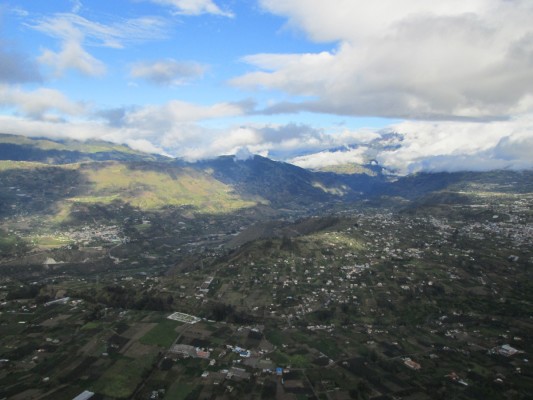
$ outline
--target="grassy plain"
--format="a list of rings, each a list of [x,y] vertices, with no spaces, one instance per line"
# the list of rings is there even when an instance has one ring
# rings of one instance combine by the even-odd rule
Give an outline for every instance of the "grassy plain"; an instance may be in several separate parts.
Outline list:
[[[141,381],[144,374],[148,372],[152,368],[153,358],[149,357],[142,357],[137,359],[122,358],[116,361],[101,377],[94,385],[94,390],[107,396],[120,399],[127,398],[132,395],[138,385]]]
[[[176,328],[181,325],[179,322],[167,319],[162,321],[143,336],[140,340],[141,343],[151,345],[167,348],[171,345],[178,335]]]
[[[185,400],[190,393],[194,391],[196,385],[192,384],[189,384],[178,381],[171,385],[165,397],[169,399],[181,400]]]

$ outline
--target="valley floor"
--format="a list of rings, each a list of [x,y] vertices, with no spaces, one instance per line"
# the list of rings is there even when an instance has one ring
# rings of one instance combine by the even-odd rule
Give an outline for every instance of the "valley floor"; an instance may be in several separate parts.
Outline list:
[[[72,399],[86,391],[101,399],[528,399],[533,388],[533,370],[530,360],[533,349],[533,219],[531,194],[475,194],[470,203],[435,203],[389,208],[366,203],[350,207],[337,205],[319,213],[264,215],[258,218],[253,209],[230,215],[195,216],[180,209],[147,212],[110,205],[104,211],[114,218],[95,217],[68,228],[52,230],[30,218],[4,219],[0,268],[0,399]]]

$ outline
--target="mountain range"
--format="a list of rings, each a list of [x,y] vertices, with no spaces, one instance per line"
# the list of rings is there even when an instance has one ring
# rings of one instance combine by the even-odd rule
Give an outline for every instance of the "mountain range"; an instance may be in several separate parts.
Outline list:
[[[387,399],[394,398],[441,399],[476,399],[527,398],[532,379],[531,367],[522,354],[531,354],[531,260],[533,171],[501,171],[392,175],[375,164],[337,166],[316,171],[246,153],[193,162],[135,151],[125,146],[96,141],[82,142],[0,135],[0,335],[0,398],[70,399],[86,390],[108,399],[159,398],[185,398],[260,398],[328,398]],[[202,358],[173,359],[173,344],[209,350],[216,365]],[[226,375],[230,368],[257,377],[257,381],[235,381]],[[228,344],[249,350],[251,365],[227,349]],[[172,320],[168,316],[198,320],[194,327]],[[174,388],[186,378],[191,397]],[[204,373],[222,378],[210,384]],[[270,371],[282,370],[284,381]],[[225,387],[235,388],[231,397]]]
[[[418,204],[445,203],[463,198],[456,193],[475,190],[515,192],[532,191],[533,171],[496,171],[488,172],[422,173],[406,176],[386,175],[378,165],[350,165],[318,171],[304,169],[288,163],[276,161],[257,155],[242,159],[232,156],[222,156],[214,159],[192,162],[136,151],[126,146],[100,141],[55,140],[2,134],[0,138],[0,187],[1,215],[8,216],[17,213],[47,212],[58,216],[59,220],[77,208],[95,204],[108,205],[115,202],[123,202],[143,210],[154,210],[166,207],[188,207],[199,213],[218,213],[259,206],[270,208],[274,210],[308,208],[365,201],[373,204],[394,201],[398,204],[414,201]]]

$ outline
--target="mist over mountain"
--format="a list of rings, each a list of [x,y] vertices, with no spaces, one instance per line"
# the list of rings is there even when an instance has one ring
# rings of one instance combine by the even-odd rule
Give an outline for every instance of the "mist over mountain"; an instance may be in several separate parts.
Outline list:
[[[100,141],[81,142],[70,140],[33,139],[20,136],[0,135],[0,156],[2,167],[5,205],[24,200],[19,193],[7,190],[7,183],[16,179],[30,199],[32,192],[43,190],[42,174],[46,175],[47,189],[38,196],[40,202],[25,201],[32,206],[49,203],[50,208],[58,198],[70,199],[67,204],[108,204],[113,201],[122,201],[141,208],[160,208],[166,205],[189,205],[199,210],[237,208],[243,206],[263,205],[274,209],[287,208],[295,209],[312,207],[319,204],[348,203],[387,196],[413,200],[430,193],[456,187],[462,183],[480,181],[500,185],[508,180],[517,182],[515,190],[528,186],[527,179],[533,172],[527,171],[514,173],[510,171],[490,172],[421,173],[405,176],[397,175],[382,167],[373,157],[379,149],[397,151],[403,138],[398,134],[389,134],[365,148],[367,156],[366,163],[327,163],[322,167],[313,164],[314,169],[305,169],[293,164],[272,160],[244,150],[235,156],[223,156],[206,160],[191,162],[132,150],[128,147]],[[333,154],[360,150],[355,146],[351,149],[332,149]]]

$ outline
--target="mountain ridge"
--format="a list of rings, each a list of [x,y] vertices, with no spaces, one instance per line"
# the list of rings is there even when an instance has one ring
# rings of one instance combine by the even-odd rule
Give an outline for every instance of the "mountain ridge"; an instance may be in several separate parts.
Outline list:
[[[41,137],[36,137],[32,138],[24,136],[0,133],[0,160],[26,161],[41,162],[49,164],[66,164],[85,161],[106,161],[113,160],[122,161],[135,160],[158,161],[170,160],[170,158],[161,155],[138,151],[127,146],[99,140],[80,141],[71,139],[53,139]]]
[[[160,209],[167,206],[178,207],[191,207],[198,212],[234,210],[244,207],[266,206],[274,210],[308,210],[325,205],[331,206],[366,201],[376,204],[395,202],[402,206],[407,202],[416,201],[437,192],[486,191],[508,193],[533,192],[533,171],[495,171],[487,172],[419,173],[402,177],[386,175],[378,168],[373,169],[374,174],[309,170],[287,163],[256,155],[244,159],[234,156],[221,156],[214,159],[192,162],[139,152],[128,147],[100,141],[58,141],[0,134],[0,180],[2,187],[0,198],[4,205],[2,213],[9,214],[28,205],[40,204],[39,210],[59,208],[65,212],[64,203],[97,204],[108,205],[113,202],[121,201],[143,209]],[[439,196],[433,196],[431,202],[436,202]],[[19,150],[13,153],[13,146]],[[62,205],[54,205],[58,200]]]

